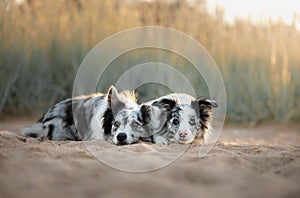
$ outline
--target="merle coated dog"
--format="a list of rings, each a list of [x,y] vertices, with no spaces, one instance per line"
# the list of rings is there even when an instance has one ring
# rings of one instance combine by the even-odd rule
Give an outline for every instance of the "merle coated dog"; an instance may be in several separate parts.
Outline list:
[[[77,141],[86,140],[96,140],[98,139],[110,141],[116,144],[131,144],[138,141],[143,134],[143,129],[144,123],[141,116],[140,107],[136,102],[136,98],[134,92],[127,91],[123,91],[119,93],[115,87],[111,86],[106,94],[99,93],[90,95],[85,95],[62,101],[52,107],[39,119],[37,124],[23,129],[22,135],[29,137],[41,137],[46,139],[59,141],[68,140],[73,140]]]
[[[200,139],[206,141],[211,134],[212,130],[211,126],[213,109],[219,106],[216,101],[204,98],[199,98],[197,99],[189,95],[185,94],[178,93],[174,93],[169,95],[163,96],[155,100],[145,103],[145,105],[150,105],[152,108],[148,107],[149,111],[153,113],[148,113],[148,118],[145,118],[153,126],[160,126],[160,130],[152,131],[153,139],[154,143],[161,144],[167,144],[173,142],[187,144]],[[158,109],[153,108],[158,107]]]

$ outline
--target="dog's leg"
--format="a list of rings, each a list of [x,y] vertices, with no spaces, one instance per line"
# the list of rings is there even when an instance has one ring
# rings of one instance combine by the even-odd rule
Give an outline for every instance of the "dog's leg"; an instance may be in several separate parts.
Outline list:
[[[192,146],[198,146],[202,145],[204,141],[203,136],[199,137],[197,137],[193,140],[192,144],[194,145]]]
[[[155,138],[153,140],[155,144],[159,144],[168,145],[169,143],[168,139],[162,136],[158,135],[153,137]]]

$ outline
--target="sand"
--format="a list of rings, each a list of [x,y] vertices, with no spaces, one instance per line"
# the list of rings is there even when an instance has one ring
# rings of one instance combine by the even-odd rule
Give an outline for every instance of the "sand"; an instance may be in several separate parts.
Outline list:
[[[42,197],[46,198],[71,197],[185,197],[300,197],[300,125],[281,125],[263,124],[252,128],[238,125],[225,125],[219,141],[204,158],[197,157],[198,147],[188,148],[181,157],[168,165],[157,170],[139,173],[131,173],[118,170],[105,164],[95,157],[89,150],[93,149],[100,150],[99,156],[106,155],[105,159],[118,166],[136,169],[141,167],[151,169],[150,164],[161,164],[173,158],[171,154],[183,152],[185,147],[181,145],[162,146],[140,143],[123,147],[111,145],[103,141],[87,142],[65,142],[43,141],[31,138],[24,138],[18,135],[21,127],[33,123],[32,119],[9,119],[0,123],[0,197],[7,198],[15,198],[22,197],[29,198]],[[158,155],[157,150],[171,155]],[[130,158],[129,152],[133,152],[137,157]],[[122,150],[128,150],[127,154],[123,155]]]

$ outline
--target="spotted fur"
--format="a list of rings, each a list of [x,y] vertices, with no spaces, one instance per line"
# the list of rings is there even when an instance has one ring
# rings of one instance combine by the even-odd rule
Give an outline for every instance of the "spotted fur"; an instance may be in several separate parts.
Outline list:
[[[116,116],[112,125],[112,129],[111,131],[113,139],[111,140],[116,144],[130,144],[138,141],[143,137],[147,137],[148,135],[144,128],[145,124],[142,118],[141,117],[141,113],[139,108],[131,108],[133,109],[121,110]]]
[[[214,108],[218,106],[215,101],[202,98],[196,99],[193,97],[186,94],[176,93],[164,96],[154,101],[152,104],[153,105],[158,101],[177,101],[177,104],[170,109],[167,109],[167,114],[166,109],[162,109],[160,105],[161,111],[159,112],[163,112],[168,115],[164,117],[163,121],[165,122],[160,132],[153,133],[154,142],[160,144],[167,144],[171,142],[186,144],[193,142],[196,139],[202,138],[203,139],[207,139],[207,135],[211,132],[212,113]],[[158,113],[151,117],[151,122],[158,122],[155,120],[163,120],[158,117],[162,114]]]
[[[193,142],[195,140],[204,139],[204,143],[208,138],[208,134],[209,136],[211,132],[211,127],[213,108],[219,107],[215,101],[204,98],[199,98],[191,101],[190,104],[178,104],[177,108],[172,113],[171,119],[168,121],[166,131],[170,133],[174,134],[174,138],[172,140],[179,143],[186,144]]]
[[[125,91],[118,93],[116,89],[112,85],[106,94],[99,93],[77,97],[71,99],[67,99],[55,105],[51,108],[39,119],[37,124],[23,129],[22,135],[29,137],[41,137],[46,139],[59,141],[64,140],[73,140],[77,141],[86,140],[95,140],[97,139],[108,140],[112,139],[112,135],[111,131],[115,117],[121,117],[117,113],[129,111],[133,109],[138,109],[139,107],[136,101],[134,92]]]
[[[160,98],[155,100],[147,102],[142,105],[142,109],[144,106],[145,112],[146,113],[142,116],[147,122],[147,123],[144,128],[148,133],[147,133],[149,137],[151,137],[152,142],[159,144],[168,144],[167,140],[163,137],[165,134],[165,129],[167,121],[169,120],[171,115],[172,109],[176,106],[177,102],[175,99],[164,98]]]

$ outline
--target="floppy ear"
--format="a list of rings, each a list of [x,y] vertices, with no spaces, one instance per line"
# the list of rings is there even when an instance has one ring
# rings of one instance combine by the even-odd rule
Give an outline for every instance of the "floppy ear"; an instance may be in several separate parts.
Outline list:
[[[157,120],[163,121],[161,120],[166,119],[163,117],[168,117],[168,116],[177,103],[177,101],[172,99],[161,99],[161,100],[153,102],[151,105],[142,105],[140,110],[141,112],[141,116],[144,124],[148,124],[153,120],[155,120],[156,122],[154,123],[159,123],[161,122],[157,122]]]
[[[199,107],[202,106],[208,108],[215,108],[219,107],[218,103],[216,101],[204,98],[198,98],[197,100]]]
[[[217,108],[218,107],[218,103],[216,101],[204,98],[199,98],[195,101],[191,101],[193,102],[191,104],[193,108],[197,109],[197,112],[199,112],[199,116],[201,125],[201,129],[203,130],[207,130],[210,126],[212,118],[212,114],[213,108]]]
[[[125,107],[125,104],[119,99],[119,95],[117,90],[112,84],[108,90],[107,97],[108,102],[108,106],[112,111],[113,115],[116,115],[119,111]]]
[[[161,99],[161,100],[153,102],[152,104],[153,106],[157,106],[157,107],[166,109],[167,111],[171,111],[177,104],[177,100],[171,99]]]
[[[142,121],[144,124],[148,124],[151,120],[151,107],[148,105],[142,105],[140,111],[141,111],[141,115]]]

